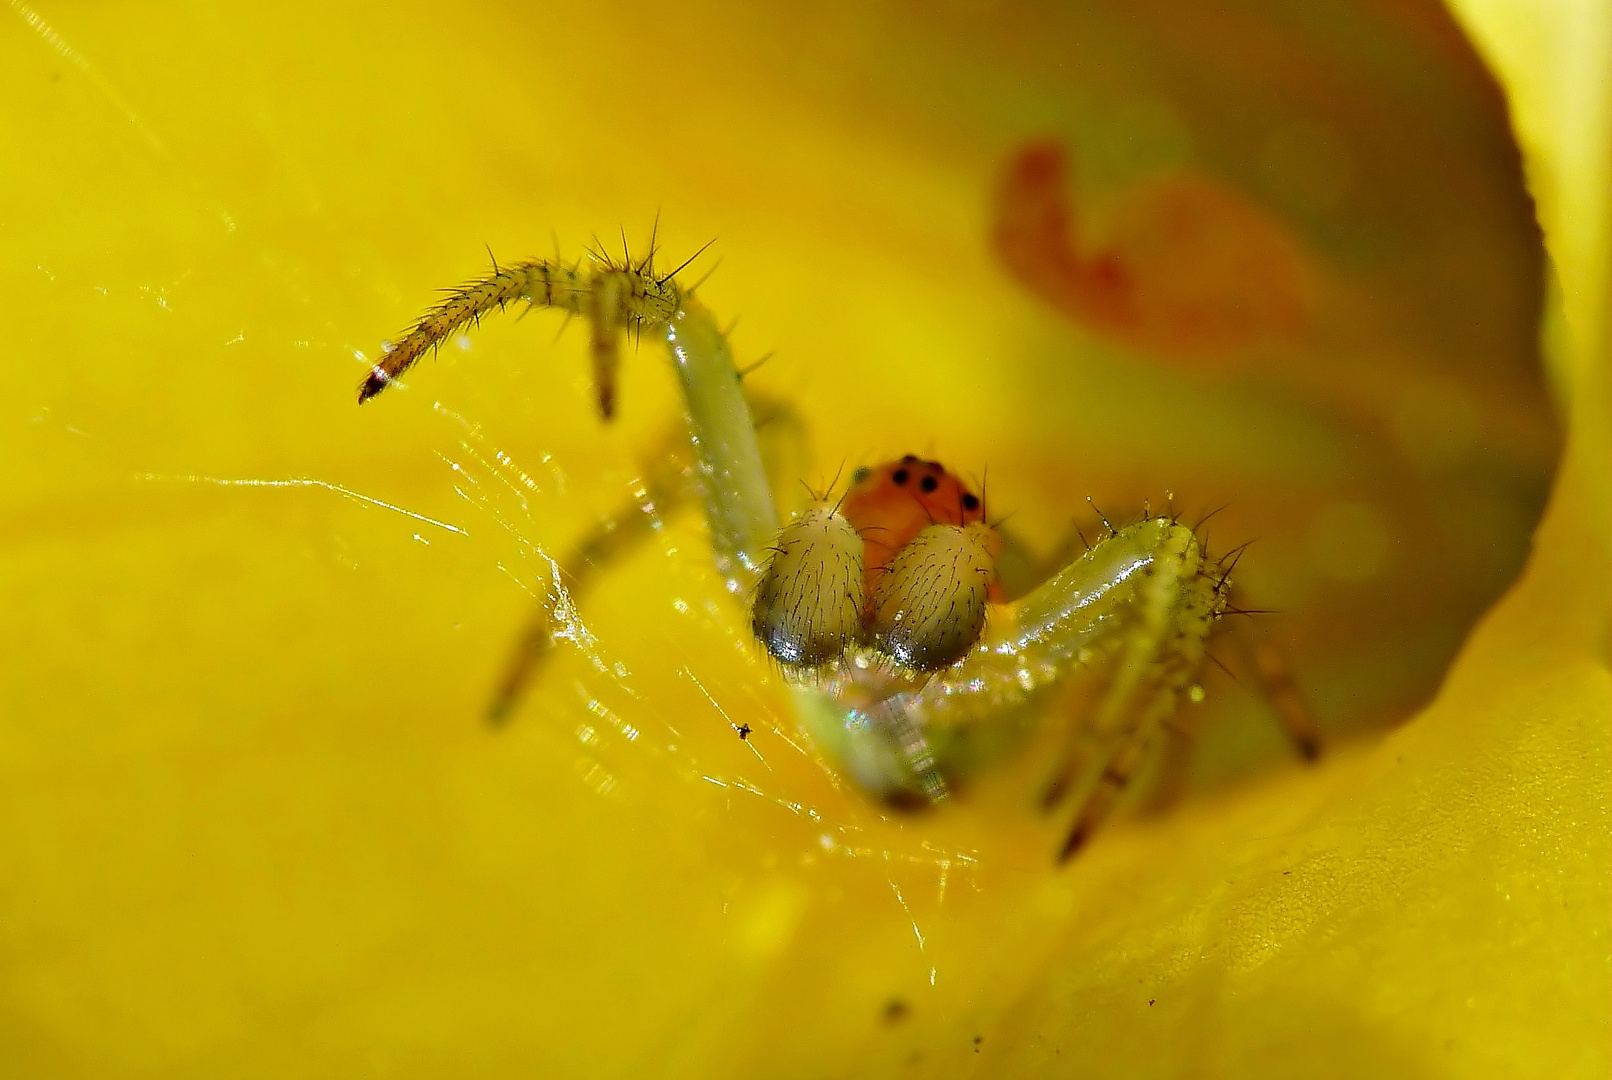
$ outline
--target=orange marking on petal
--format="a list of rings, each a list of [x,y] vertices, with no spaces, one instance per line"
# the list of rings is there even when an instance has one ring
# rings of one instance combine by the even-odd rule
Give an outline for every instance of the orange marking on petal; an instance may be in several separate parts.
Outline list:
[[[1103,216],[1095,236],[1082,235],[1093,223],[1081,221],[1070,197],[1064,150],[1054,143],[1035,143],[1024,148],[1010,163],[997,196],[995,235],[996,250],[1011,273],[1035,293],[1093,333],[1173,359],[1195,362],[1223,360],[1258,346],[1301,341],[1310,325],[1315,279],[1300,239],[1268,210],[1205,175],[1183,172],[1135,184]]]

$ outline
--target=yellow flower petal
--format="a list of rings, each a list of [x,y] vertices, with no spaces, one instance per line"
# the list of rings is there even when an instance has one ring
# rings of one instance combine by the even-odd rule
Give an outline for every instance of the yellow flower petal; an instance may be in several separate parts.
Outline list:
[[[1608,835],[1609,261],[1608,5],[1461,0],[1452,7],[1505,86],[1559,288],[1546,348],[1568,416],[1566,454],[1524,575],[1472,632],[1433,703],[1387,736],[1351,739],[1423,697],[1501,579],[1440,574],[1468,547],[1518,557],[1556,435],[1532,406],[1472,486],[1401,474],[1395,457],[1338,468],[1353,437],[1447,463],[1451,442],[1426,439],[1535,394],[1528,339],[1537,274],[1491,88],[1437,7],[1307,8],[1286,20],[1163,2],[1021,45],[1006,10],[846,7],[829,17],[716,6],[388,12],[9,6],[0,52],[8,405],[0,432],[12,479],[0,501],[10,642],[0,663],[0,1071],[8,1075],[584,1075],[588,1076],[1604,1074],[1612,1063],[1612,842]],[[828,774],[804,748],[703,558],[699,525],[679,518],[590,598],[582,646],[555,658],[529,708],[496,734],[478,716],[545,557],[622,502],[677,404],[653,349],[628,358],[617,426],[595,421],[580,343],[538,318],[489,325],[362,411],[351,392],[381,340],[492,250],[513,255],[644,237],[659,207],[664,251],[681,258],[720,230],[723,265],[702,295],[737,316],[740,355],[779,349],[763,388],[797,403],[813,431],[815,483],[848,458],[936,445],[959,465],[990,460],[993,502],[1024,507],[1024,529],[1049,545],[1081,494],[1138,499],[1186,476],[1208,501],[1248,490],[1243,538],[1268,524],[1270,553],[1250,579],[1293,596],[1299,660],[1340,739],[1323,767],[1283,768],[1243,689],[1213,688],[1231,734],[1210,738],[1207,789],[1172,814],[1117,824],[1067,869],[1049,865],[1055,827],[1026,809],[1036,763],[1019,762],[938,815],[892,816]],[[1467,314],[1512,328],[1495,359],[1523,389],[1440,414],[1443,382],[1396,413],[1339,362],[1306,391],[1208,382],[1080,334],[1008,277],[989,249],[990,193],[1011,150],[1049,132],[1082,140],[1082,190],[1113,222],[1161,170],[1217,177],[1280,216],[1332,266],[1397,250],[1417,214],[1460,205],[1424,277],[1360,271],[1376,370],[1464,355]],[[1314,61],[1286,74],[1374,132],[1409,131],[1405,192],[1373,189],[1374,163],[1343,165],[1327,133],[1272,120],[1291,103],[1261,80],[1295,55]],[[1364,496],[1327,502],[1339,477],[1400,508],[1431,492],[1430,528],[1399,536]],[[1371,585],[1377,564],[1441,581],[1428,605]]]

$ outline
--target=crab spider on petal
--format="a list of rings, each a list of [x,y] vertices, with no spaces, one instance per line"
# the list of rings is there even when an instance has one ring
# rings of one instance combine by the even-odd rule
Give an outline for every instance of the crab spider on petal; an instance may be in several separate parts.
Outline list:
[[[748,397],[725,339],[710,311],[670,273],[657,273],[651,252],[639,261],[593,253],[586,264],[537,259],[508,264],[451,292],[387,350],[360,387],[360,403],[379,394],[429,350],[510,303],[557,308],[588,320],[598,407],[607,421],[613,413],[620,337],[626,333],[662,339],[681,383],[688,423],[647,478],[649,494],[662,510],[691,499],[702,507],[715,563],[731,595],[749,605],[750,628],[791,688],[802,724],[825,754],[867,791],[896,802],[945,799],[949,777],[968,771],[980,733],[1023,731],[1050,718],[1065,682],[1095,665],[1104,667],[1099,693],[1073,722],[1102,745],[1085,784],[1070,785],[1074,759],[1054,762],[1049,803],[1076,789],[1083,793],[1057,857],[1065,860],[1089,839],[1197,681],[1209,641],[1230,609],[1232,560],[1211,560],[1198,533],[1171,515],[1151,516],[1115,529],[1016,598],[1008,596],[997,571],[1005,540],[986,520],[985,502],[942,464],[914,456],[858,470],[840,498],[823,497],[787,522],[780,521],[763,454],[766,420],[793,415]],[[506,716],[554,636],[542,614],[523,637],[492,707],[494,719]],[[560,571],[584,585],[589,569],[649,532],[627,516],[582,543]],[[1277,711],[1305,756],[1314,756],[1314,735],[1294,694],[1284,693]],[[1258,673],[1279,682],[1280,669],[1267,655]]]

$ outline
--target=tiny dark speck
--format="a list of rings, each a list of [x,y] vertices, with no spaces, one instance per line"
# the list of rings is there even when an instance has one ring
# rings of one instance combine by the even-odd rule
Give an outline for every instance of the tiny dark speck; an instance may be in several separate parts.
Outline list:
[[[884,1007],[883,1016],[884,1021],[889,1024],[896,1024],[905,1019],[910,1014],[910,1007],[907,1002],[899,998],[891,998]]]
[[[753,730],[747,723],[743,723],[736,729],[741,740],[745,740]]]
[[[1156,999],[1150,999],[1148,1003],[1149,1006],[1153,1006],[1155,1003]]]

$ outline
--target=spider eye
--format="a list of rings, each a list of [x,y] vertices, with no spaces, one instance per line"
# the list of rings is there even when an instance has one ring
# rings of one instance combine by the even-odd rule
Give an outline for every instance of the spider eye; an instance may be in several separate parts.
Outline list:
[[[877,589],[870,628],[874,644],[903,666],[926,672],[942,669],[961,659],[978,640],[985,622],[989,585],[995,574],[995,557],[990,530],[978,525],[960,526],[942,524],[926,527],[896,556]]]
[[[860,638],[864,589],[863,543],[851,524],[830,506],[822,505],[807,512],[781,530],[774,552],[756,592],[752,612],[752,630],[776,661],[789,666],[816,666],[838,657]]]

